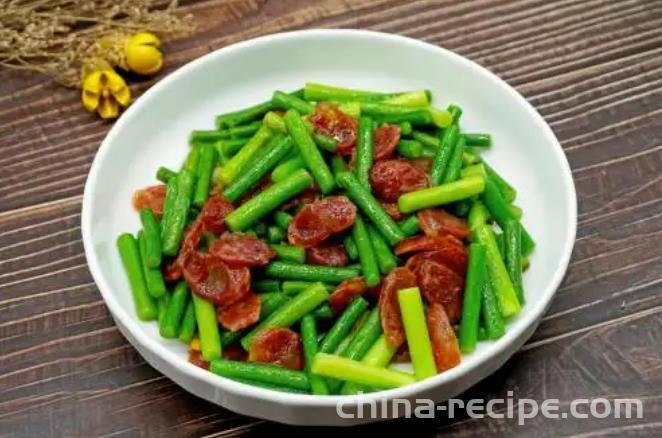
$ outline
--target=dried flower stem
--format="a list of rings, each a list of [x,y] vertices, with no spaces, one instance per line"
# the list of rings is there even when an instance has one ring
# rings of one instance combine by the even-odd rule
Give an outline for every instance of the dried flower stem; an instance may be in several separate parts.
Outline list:
[[[0,67],[23,70],[29,70],[47,74],[66,86],[80,87],[81,67],[90,60],[103,59],[116,66],[120,59],[116,42],[133,32],[143,30],[163,35],[177,35],[190,33],[193,28],[192,17],[175,14],[178,0],[0,0]]]

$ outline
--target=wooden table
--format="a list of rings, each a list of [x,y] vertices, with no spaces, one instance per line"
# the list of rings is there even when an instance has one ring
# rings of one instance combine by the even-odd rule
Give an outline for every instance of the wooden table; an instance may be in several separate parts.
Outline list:
[[[399,421],[370,427],[364,432],[395,431],[425,435],[520,434],[526,436],[620,436],[627,433],[659,436],[662,432],[662,131],[662,3],[654,0],[387,1],[371,0],[211,0],[185,4],[184,9],[194,14],[200,26],[195,36],[168,43],[165,74],[210,51],[241,40],[278,31],[315,27],[365,28],[406,35],[447,47],[491,69],[520,91],[543,115],[562,143],[573,170],[579,201],[579,226],[574,255],[566,278],[535,335],[503,368],[461,397],[504,397],[510,389],[516,398],[557,398],[566,404],[574,398],[637,397],[645,403],[643,419],[533,419],[518,427],[516,420],[467,418]],[[295,432],[289,427],[243,417],[191,396],[146,364],[118,332],[88,272],[81,242],[80,219],[82,192],[91,161],[110,125],[83,111],[76,91],[60,88],[42,76],[0,71],[0,414],[0,436],[216,436]],[[145,81],[133,89],[137,94],[153,82]]]

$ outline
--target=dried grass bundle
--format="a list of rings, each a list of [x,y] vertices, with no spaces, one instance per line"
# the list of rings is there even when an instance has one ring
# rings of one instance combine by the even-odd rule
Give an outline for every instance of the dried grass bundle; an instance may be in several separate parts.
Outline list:
[[[178,35],[190,33],[193,28],[192,17],[175,14],[178,0],[0,0],[0,66],[44,73],[66,86],[80,87],[80,77],[104,62],[114,65],[122,65],[121,43],[131,33],[142,30],[162,35]]]

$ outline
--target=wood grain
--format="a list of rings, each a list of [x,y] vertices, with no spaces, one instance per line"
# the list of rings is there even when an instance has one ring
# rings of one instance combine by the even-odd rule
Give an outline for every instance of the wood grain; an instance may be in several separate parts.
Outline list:
[[[575,398],[608,397],[640,397],[644,403],[644,419],[533,419],[518,427],[516,420],[459,418],[394,422],[359,428],[358,433],[403,432],[424,436],[466,436],[482,434],[537,436],[660,436],[662,429],[662,239],[662,3],[654,0],[515,0],[433,1],[331,0],[212,0],[184,2],[184,9],[193,14],[200,26],[194,36],[169,42],[164,74],[133,86],[135,94],[188,61],[227,44],[267,33],[314,27],[357,27],[402,34],[447,47],[484,65],[513,85],[539,110],[558,136],[571,164],[579,198],[579,230],[570,269],[540,327],[524,347],[503,368],[461,397],[503,397],[511,390],[516,398],[557,398],[566,403]],[[296,429],[240,416],[190,396],[146,364],[119,333],[108,314],[86,266],[80,234],[80,205],[86,176],[98,145],[111,126],[82,111],[77,93],[57,87],[46,78],[2,70],[0,74],[0,358],[0,436],[221,436],[312,433],[306,429]]]

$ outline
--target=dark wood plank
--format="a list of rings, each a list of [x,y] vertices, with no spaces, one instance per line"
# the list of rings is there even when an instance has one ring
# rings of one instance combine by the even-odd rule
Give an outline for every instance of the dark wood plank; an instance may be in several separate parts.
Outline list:
[[[645,418],[630,420],[529,419],[523,427],[513,420],[460,418],[395,422],[359,428],[358,433],[402,432],[424,436],[493,434],[557,436],[661,435],[662,431],[662,403],[659,396],[662,360],[662,176],[662,4],[650,0],[556,0],[392,1],[210,0],[185,2],[184,8],[195,15],[199,28],[193,36],[169,42],[164,74],[203,54],[236,41],[273,32],[312,27],[358,27],[402,34],[447,47],[488,67],[517,88],[540,111],[559,137],[572,167],[579,198],[579,234],[569,272],[535,335],[505,367],[462,395],[462,399],[504,397],[511,390],[516,398],[557,398],[566,403],[575,398],[608,397],[640,397],[644,402]],[[86,268],[80,233],[80,202],[85,178],[100,141],[111,126],[82,111],[76,92],[61,89],[43,77],[0,70],[0,244],[0,432],[12,436],[218,436],[319,433],[239,416],[189,395],[147,365],[117,331]],[[131,86],[137,95],[157,78]]]

